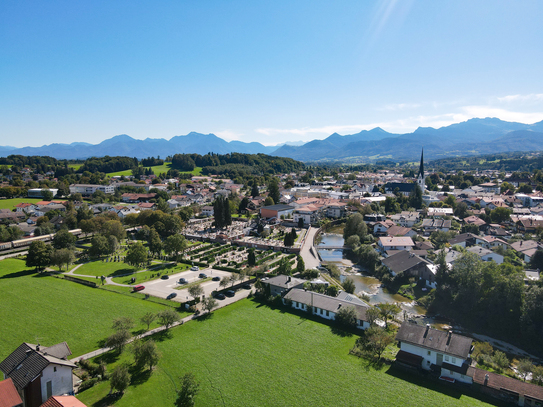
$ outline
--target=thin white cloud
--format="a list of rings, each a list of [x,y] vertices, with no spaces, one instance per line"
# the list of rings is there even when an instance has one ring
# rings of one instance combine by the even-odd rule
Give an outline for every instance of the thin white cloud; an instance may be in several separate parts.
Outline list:
[[[502,103],[526,102],[534,102],[543,101],[543,94],[539,94],[531,93],[533,94],[522,95],[518,94],[514,95],[509,95],[502,97],[498,97],[497,100]]]
[[[517,122],[531,124],[543,120],[543,112],[518,112],[490,106],[463,106],[462,111],[471,118],[476,117],[480,118],[495,117],[505,121]]]

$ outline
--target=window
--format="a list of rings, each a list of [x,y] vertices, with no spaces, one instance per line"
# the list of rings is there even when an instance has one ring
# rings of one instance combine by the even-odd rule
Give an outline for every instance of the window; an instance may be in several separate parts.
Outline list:
[[[454,357],[452,357],[452,363],[456,363],[456,358]]]
[[[57,367],[54,367],[54,372],[58,371],[57,370]]]
[[[329,316],[329,311],[327,310],[326,312],[326,316]]]
[[[431,356],[431,351],[428,351],[427,354],[429,356]]]
[[[447,355],[444,356],[445,361],[449,361],[449,356]]]

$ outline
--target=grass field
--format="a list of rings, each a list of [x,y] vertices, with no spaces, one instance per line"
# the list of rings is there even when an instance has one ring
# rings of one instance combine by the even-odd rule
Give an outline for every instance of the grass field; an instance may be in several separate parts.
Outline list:
[[[103,262],[100,260],[88,263],[87,263],[78,268],[74,273],[84,275],[97,276],[101,276],[103,275],[107,277],[112,276],[127,274],[137,271],[137,269],[123,262]]]
[[[32,198],[14,198],[10,199],[0,199],[0,209],[8,209],[12,210],[20,203],[36,203],[42,201],[42,199]]]
[[[0,309],[2,309],[0,339],[0,361],[4,358],[23,342],[34,343],[38,341],[46,347],[63,341],[67,342],[74,356],[80,355],[100,347],[100,342],[112,333],[111,322],[115,317],[130,316],[137,322],[136,331],[143,328],[138,319],[147,312],[158,312],[166,308],[162,305],[141,299],[89,287],[57,278],[39,275],[32,269],[27,269],[22,259],[8,259],[0,262]]]
[[[375,368],[367,362],[347,354],[355,341],[355,336],[343,336],[335,333],[329,326],[261,305],[250,300],[243,300],[218,310],[210,317],[201,321],[193,321],[172,329],[169,337],[156,337],[162,357],[152,376],[142,372],[133,376],[133,382],[120,399],[110,399],[107,395],[110,389],[108,382],[104,382],[79,394],[78,398],[90,407],[110,406],[173,406],[181,375],[192,371],[200,385],[200,392],[196,399],[196,406],[414,406],[479,406],[487,404],[476,398],[470,397],[445,384],[430,382],[389,367]],[[120,359],[107,367],[110,371],[115,363],[132,363],[129,353],[125,352]]]
[[[157,279],[157,274],[173,274],[181,272],[186,270],[191,266],[184,264],[179,264],[175,266],[173,265],[167,265],[158,269],[151,270],[137,273],[133,275],[123,277],[119,277],[113,278],[113,281],[120,284],[131,284],[131,278],[136,276],[136,284],[142,283],[146,281]]]
[[[153,170],[154,174],[158,175],[161,173],[167,173],[171,168],[171,163],[165,163],[162,165],[149,167]],[[130,170],[123,170],[125,171],[120,171],[106,174],[112,177],[115,176],[127,176],[132,175],[132,171]],[[202,168],[200,167],[195,167],[195,169],[191,172],[193,176],[194,175],[200,175],[201,173]]]
[[[73,171],[78,171],[79,169],[83,164],[68,164],[69,169],[70,168],[72,168],[75,170]]]

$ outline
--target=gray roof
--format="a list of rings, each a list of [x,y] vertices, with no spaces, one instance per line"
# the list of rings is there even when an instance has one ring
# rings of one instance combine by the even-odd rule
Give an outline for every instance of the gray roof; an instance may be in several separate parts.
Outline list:
[[[366,310],[370,307],[367,305],[361,305],[356,302],[348,301],[347,300],[329,296],[301,289],[293,289],[287,293],[284,298],[288,299],[325,310],[336,313],[343,307],[354,307],[357,314],[357,318],[364,321],[366,320]]]
[[[50,364],[56,364],[77,367],[73,363],[64,359],[71,354],[66,341],[48,348],[41,348],[37,345],[26,343],[21,344],[19,347],[0,363],[0,369],[6,377],[11,378],[18,389],[23,389],[31,382]]]
[[[292,206],[284,204],[275,204],[277,205],[272,205],[263,207],[260,209],[265,209],[278,211],[293,210],[296,208]]]
[[[410,252],[405,250],[397,252],[393,255],[382,260],[382,262],[387,268],[396,273],[402,272],[410,269],[421,263],[429,264],[431,263]]]
[[[292,277],[285,275],[278,275],[275,277],[270,278],[264,281],[264,283],[286,289],[289,289],[296,286],[303,285],[307,280]]]
[[[464,336],[431,328],[406,321],[407,322],[403,322],[396,336],[396,340],[424,348],[444,353],[465,359],[469,356],[471,349],[472,339]]]

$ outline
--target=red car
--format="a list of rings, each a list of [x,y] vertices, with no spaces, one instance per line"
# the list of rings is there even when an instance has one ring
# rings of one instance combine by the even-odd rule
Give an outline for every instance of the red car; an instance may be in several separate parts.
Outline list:
[[[142,285],[138,285],[133,287],[133,292],[136,292],[144,290],[146,288]]]

